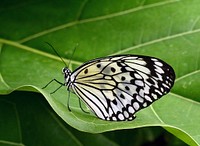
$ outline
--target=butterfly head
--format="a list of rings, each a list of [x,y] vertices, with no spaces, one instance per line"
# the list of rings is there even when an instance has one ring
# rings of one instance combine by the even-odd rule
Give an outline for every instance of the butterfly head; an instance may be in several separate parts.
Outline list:
[[[66,87],[70,82],[71,71],[66,67],[65,66],[62,70],[63,75],[64,74],[65,83]]]

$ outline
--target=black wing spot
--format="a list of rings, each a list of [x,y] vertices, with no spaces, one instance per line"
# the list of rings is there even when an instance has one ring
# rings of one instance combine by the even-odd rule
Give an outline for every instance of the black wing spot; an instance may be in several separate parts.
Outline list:
[[[127,90],[129,90],[131,89],[127,86],[125,86],[126,91]]]
[[[117,66],[120,67],[122,67],[123,66],[121,62],[117,62]]]
[[[121,67],[121,72],[127,72],[126,68],[125,67]]]
[[[124,99],[125,99],[124,95],[122,94],[120,94],[120,97]]]
[[[115,68],[111,67],[111,70],[113,73],[117,70]]]
[[[121,78],[122,82],[123,81],[126,79],[123,75]]]
[[[133,79],[135,76],[135,72],[131,71],[130,74],[130,75]]]
[[[115,99],[111,101],[113,102],[113,104],[117,105],[117,101]]]
[[[98,69],[99,68],[101,67],[101,64],[98,64],[96,65]]]
[[[88,69],[85,69],[84,72],[86,75],[88,73]]]
[[[135,85],[135,81],[136,80],[132,79],[130,81],[131,84]]]

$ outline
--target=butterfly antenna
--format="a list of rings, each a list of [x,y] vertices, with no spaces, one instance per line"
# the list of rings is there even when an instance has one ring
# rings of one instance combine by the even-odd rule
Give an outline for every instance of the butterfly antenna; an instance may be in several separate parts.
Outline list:
[[[70,64],[74,54],[76,49],[79,44],[77,43],[73,51],[70,59],[67,67],[69,67]]]
[[[50,46],[55,53],[62,61],[65,65],[67,68],[67,65],[63,59],[55,49],[50,43],[46,42],[44,43],[46,43]]]

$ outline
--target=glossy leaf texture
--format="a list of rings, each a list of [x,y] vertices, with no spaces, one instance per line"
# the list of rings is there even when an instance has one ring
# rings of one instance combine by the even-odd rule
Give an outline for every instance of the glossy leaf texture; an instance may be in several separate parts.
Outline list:
[[[199,19],[200,7],[200,2],[197,0],[135,0],[116,1],[112,0],[108,1],[87,1],[82,0],[76,1],[72,0],[64,1],[30,1],[4,1],[0,6],[0,41],[1,45],[0,58],[0,93],[3,94],[0,103],[5,106],[0,106],[0,111],[9,111],[15,115],[14,119],[17,119],[15,113],[20,111],[14,106],[9,107],[13,102],[9,100],[7,101],[5,97],[10,98],[10,93],[16,90],[38,92],[42,94],[57,114],[67,123],[71,126],[81,131],[93,133],[97,133],[122,129],[129,129],[152,126],[161,126],[178,137],[189,145],[200,145],[200,94],[199,90],[200,82],[200,45],[199,41],[200,33],[200,23]],[[98,57],[102,57],[115,54],[133,54],[153,56],[162,59],[173,67],[176,73],[177,78],[174,86],[170,93],[162,98],[151,106],[141,111],[136,114],[137,118],[133,121],[129,122],[110,122],[101,120],[90,114],[85,113],[80,109],[77,95],[70,94],[70,105],[72,112],[67,110],[68,92],[64,87],[53,94],[49,94],[60,86],[56,83],[53,83],[44,90],[42,89],[53,77],[62,82],[64,82],[61,70],[65,65],[60,59],[45,42],[50,43],[59,53],[65,60],[67,65],[71,59],[69,68],[73,70],[84,62]],[[75,47],[77,47],[73,57],[72,55]],[[14,124],[19,124],[18,119]],[[0,114],[6,116],[4,112]],[[16,132],[20,132],[20,127]]]

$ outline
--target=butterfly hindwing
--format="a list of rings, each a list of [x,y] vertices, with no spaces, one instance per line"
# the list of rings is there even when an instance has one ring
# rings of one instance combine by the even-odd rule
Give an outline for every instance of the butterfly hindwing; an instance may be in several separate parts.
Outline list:
[[[127,120],[134,120],[134,114],[141,109],[146,107],[162,96],[168,93],[173,85],[175,77],[175,74],[172,68],[167,64],[161,60],[156,58],[146,56],[128,55],[119,55],[117,56],[111,56],[103,58],[99,58],[85,63],[75,70],[71,75],[71,80],[70,87],[87,105],[98,117],[104,120],[114,120],[118,121]]]

